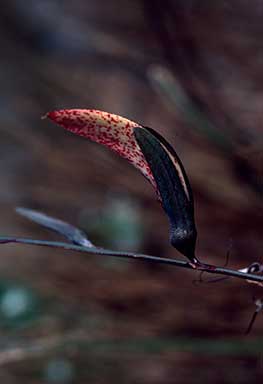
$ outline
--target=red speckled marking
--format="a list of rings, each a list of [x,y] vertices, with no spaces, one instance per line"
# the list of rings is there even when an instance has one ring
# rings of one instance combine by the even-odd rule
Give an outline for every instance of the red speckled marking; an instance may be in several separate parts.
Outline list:
[[[116,152],[121,156],[126,159],[142,172],[142,173],[150,182],[158,193],[155,181],[147,162],[136,141],[134,136],[133,129],[135,127],[141,127],[141,125],[120,116],[113,114],[97,110],[75,109],[68,109],[49,112],[46,116],[66,129],[76,134],[87,138],[91,140],[104,145]]]

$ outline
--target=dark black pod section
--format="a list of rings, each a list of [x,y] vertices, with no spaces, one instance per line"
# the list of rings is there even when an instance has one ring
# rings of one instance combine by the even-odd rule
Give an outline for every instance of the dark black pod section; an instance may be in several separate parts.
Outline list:
[[[175,151],[169,143],[159,134],[150,128],[144,127],[136,127],[134,130],[135,138],[149,165],[157,186],[163,208],[169,218],[170,226],[170,242],[177,250],[187,257],[193,262],[199,262],[195,257],[195,250],[197,234],[194,217],[194,207],[193,196],[190,184],[183,166]]]

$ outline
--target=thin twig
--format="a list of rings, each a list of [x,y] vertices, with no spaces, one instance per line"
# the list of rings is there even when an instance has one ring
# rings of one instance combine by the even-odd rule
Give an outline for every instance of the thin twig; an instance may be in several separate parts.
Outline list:
[[[117,257],[122,258],[129,258],[149,262],[171,265],[188,269],[197,270],[197,268],[192,264],[186,261],[178,260],[177,259],[165,258],[154,256],[129,252],[115,251],[94,247],[89,247],[80,246],[62,242],[58,242],[42,240],[38,240],[27,238],[5,237],[0,237],[0,243],[16,243],[41,246],[46,246],[54,248],[62,248],[68,250],[76,251],[89,254],[93,254],[100,255]],[[223,267],[219,267],[208,265],[203,265],[202,270],[208,273],[216,274],[221,275],[238,278],[255,282],[263,283],[263,276],[256,275],[251,273],[246,273],[231,269]]]
[[[255,301],[256,309],[251,319],[247,329],[245,333],[246,335],[249,334],[256,319],[258,314],[263,310],[263,304],[262,300],[259,299]]]

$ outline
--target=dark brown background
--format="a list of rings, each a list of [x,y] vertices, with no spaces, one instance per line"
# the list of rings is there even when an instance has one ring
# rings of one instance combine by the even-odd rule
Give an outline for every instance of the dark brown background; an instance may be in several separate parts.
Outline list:
[[[156,129],[172,143],[184,163],[194,191],[198,232],[198,255],[204,261],[221,265],[225,263],[227,249],[231,246],[229,266],[237,269],[262,259],[262,192],[263,150],[262,121],[263,99],[263,6],[261,1],[136,0],[108,1],[9,0],[2,6],[0,16],[1,75],[0,114],[1,234],[32,236],[36,238],[55,239],[55,236],[17,216],[13,209],[20,205],[41,210],[83,227],[97,244],[114,249],[126,249],[168,257],[180,257],[168,242],[168,224],[151,188],[141,175],[127,163],[105,148],[67,133],[51,123],[39,119],[49,110],[63,108],[96,108],[121,115]],[[234,280],[213,284],[194,284],[197,274],[176,268],[97,257],[85,257],[71,252],[2,244],[0,268],[0,376],[4,383],[200,383],[207,381],[222,383],[249,383],[263,378],[262,315],[258,318],[250,335],[243,336],[254,308],[253,297],[260,298],[263,291],[242,281]],[[21,304],[20,291],[34,300],[20,316],[12,315],[12,309]],[[7,316],[3,300],[11,305],[11,315]],[[8,293],[15,293],[16,301],[10,303]]]

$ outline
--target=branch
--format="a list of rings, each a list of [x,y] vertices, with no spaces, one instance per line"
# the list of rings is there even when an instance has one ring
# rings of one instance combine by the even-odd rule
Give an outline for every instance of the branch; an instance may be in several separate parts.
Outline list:
[[[54,248],[61,248],[67,250],[75,251],[88,254],[93,254],[105,256],[134,259],[142,261],[170,265],[183,268],[195,270],[201,270],[205,272],[215,274],[238,278],[252,282],[263,284],[263,276],[237,270],[227,269],[229,268],[206,265],[204,264],[202,268],[196,268],[196,266],[186,261],[174,259],[135,253],[131,252],[116,251],[95,247],[89,247],[60,242],[41,240],[37,240],[28,238],[6,237],[0,236],[0,244],[9,243],[16,243],[40,246],[46,246]]]
[[[151,356],[157,352],[160,353],[169,351],[182,352],[182,347],[184,352],[197,353],[204,355],[208,355],[217,351],[226,351],[237,356],[247,355],[253,357],[257,357],[262,350],[262,339],[258,338],[244,342],[244,340],[237,338],[226,339],[222,338],[214,339],[208,339],[192,338],[188,339],[182,338],[170,338],[146,337],[122,339],[117,338],[92,338],[86,330],[77,330],[64,334],[51,336],[46,338],[40,338],[22,345],[12,346],[0,350],[0,367],[10,364],[20,363],[29,359],[42,358],[46,355],[54,352],[54,350],[65,351],[65,347],[69,345],[78,346],[83,346],[85,351],[93,355],[99,354],[101,357],[101,351],[117,350],[123,353],[129,353],[129,351],[140,353],[147,353]],[[202,344],[202,348],[200,350],[200,344]]]

